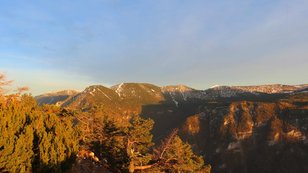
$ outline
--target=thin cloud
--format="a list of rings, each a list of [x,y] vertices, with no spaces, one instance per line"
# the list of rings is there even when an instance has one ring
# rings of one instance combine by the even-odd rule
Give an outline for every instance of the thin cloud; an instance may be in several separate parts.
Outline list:
[[[20,11],[21,7],[14,7],[13,12],[7,12],[0,20],[7,24],[0,27],[4,34],[0,34],[1,54],[12,58],[10,67],[15,66],[13,62],[23,61],[25,65],[18,65],[30,72],[32,68],[39,70],[44,74],[44,68],[59,75],[59,80],[69,86],[69,82],[78,83],[76,76],[86,76],[87,80],[92,82],[114,84],[122,82],[149,82],[161,85],[176,83],[182,83],[200,88],[205,88],[215,84],[246,84],[245,81],[251,82],[256,79],[261,83],[270,81],[274,82],[306,83],[305,78],[297,73],[308,71],[303,69],[299,70],[298,66],[307,66],[308,62],[306,58],[308,53],[305,48],[308,38],[306,30],[308,25],[306,9],[308,5],[307,1],[237,1],[233,2],[227,1],[191,1],[183,2],[163,0],[159,1],[127,2],[116,1],[93,1],[86,3],[79,1],[73,4],[66,2],[60,7],[54,2],[47,4],[30,4]],[[67,83],[58,72],[72,76]],[[288,64],[292,64],[285,73],[281,68]],[[289,76],[293,79],[282,80],[284,76]],[[7,64],[9,60],[0,60],[3,64]],[[27,11],[31,10],[35,11],[27,15]],[[53,87],[48,85],[44,82],[44,86]],[[13,23],[8,22],[15,19]],[[43,17],[34,17],[38,15]]]

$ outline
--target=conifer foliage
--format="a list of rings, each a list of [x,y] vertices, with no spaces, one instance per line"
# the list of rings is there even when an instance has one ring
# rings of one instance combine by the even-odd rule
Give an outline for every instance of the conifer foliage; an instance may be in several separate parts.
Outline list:
[[[25,95],[20,97],[12,96],[10,98],[2,99],[0,105],[0,132],[1,136],[0,141],[0,168],[1,172],[60,172],[65,169],[70,158],[72,158],[78,149],[77,131],[73,126],[69,119],[62,119],[57,115],[47,108],[38,107],[34,99],[30,96]]]
[[[63,118],[58,115],[59,111],[47,106],[48,107],[38,107],[33,97],[26,95],[20,96],[20,93],[7,96],[0,94],[0,105],[0,172],[62,172],[69,164],[68,164],[78,150],[78,131],[74,128],[70,118]],[[6,82],[0,82],[2,85],[6,84]],[[0,80],[5,78],[0,76]]]
[[[161,144],[156,147],[152,141],[152,136],[151,132],[154,122],[150,119],[144,119],[139,116],[132,116],[130,123],[127,127],[118,126],[116,122],[107,118],[104,123],[104,127],[102,133],[105,133],[99,136],[105,136],[103,140],[101,140],[101,145],[95,146],[99,148],[98,152],[102,154],[102,159],[106,159],[108,166],[112,172],[128,172],[132,173],[140,171],[151,172],[202,172],[206,173],[210,172],[210,166],[205,166],[204,163],[203,158],[193,153],[191,146],[187,143],[183,142],[177,134],[178,130],[174,130],[168,137],[163,140]]]

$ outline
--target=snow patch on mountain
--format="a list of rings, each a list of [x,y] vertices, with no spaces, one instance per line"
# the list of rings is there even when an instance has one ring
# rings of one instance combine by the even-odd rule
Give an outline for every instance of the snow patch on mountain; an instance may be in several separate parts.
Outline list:
[[[179,105],[178,100],[177,102],[172,94],[170,94],[173,102],[175,103],[176,107],[178,107],[178,103]]]
[[[209,88],[216,88],[221,86],[219,85],[215,85],[211,87]]]
[[[118,95],[120,97],[121,97],[121,93],[123,90],[122,85],[123,87],[124,83],[121,83],[121,85],[120,83],[115,91]]]

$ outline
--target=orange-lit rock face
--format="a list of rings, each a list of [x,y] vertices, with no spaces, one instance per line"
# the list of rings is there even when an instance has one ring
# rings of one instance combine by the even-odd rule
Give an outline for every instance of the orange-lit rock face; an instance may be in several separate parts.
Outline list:
[[[308,158],[307,153],[303,152],[307,146],[308,123],[307,118],[308,112],[306,95],[299,96],[292,96],[292,98],[276,101],[235,101],[225,106],[218,105],[216,106],[208,106],[204,107],[203,112],[189,117],[186,120],[182,131],[187,134],[187,140],[194,144],[195,149],[200,150],[206,153],[208,157],[216,159],[212,162],[213,171],[220,172],[243,172],[250,170],[247,172],[259,172],[255,170],[279,170],[283,172],[281,166],[285,170],[304,170],[302,159]],[[266,159],[268,163],[278,159],[280,163],[275,163],[268,165],[260,160]],[[198,124],[197,128],[192,124]],[[250,159],[256,159],[258,160],[252,161]],[[288,168],[283,166],[288,164]]]
[[[199,133],[200,129],[200,123],[199,116],[192,116],[188,118],[185,123],[183,127],[183,130],[189,134],[193,135]]]

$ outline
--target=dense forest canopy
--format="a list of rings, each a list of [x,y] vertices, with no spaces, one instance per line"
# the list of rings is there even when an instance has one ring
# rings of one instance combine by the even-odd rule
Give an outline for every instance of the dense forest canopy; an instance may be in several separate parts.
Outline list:
[[[151,132],[154,122],[150,119],[144,119],[137,115],[132,115],[128,123],[122,124],[111,116],[101,114],[99,107],[85,113],[79,110],[69,110],[55,106],[49,105],[39,106],[31,95],[21,93],[27,89],[27,87],[20,88],[13,94],[5,94],[5,89],[11,81],[6,80],[4,75],[0,75],[0,82],[0,172],[90,172],[95,170],[98,165],[101,167],[100,171],[109,172],[136,172],[144,170],[148,172],[210,172],[210,166],[205,166],[202,157],[195,155],[192,150],[189,144],[182,141],[175,130],[160,144],[155,145],[152,141],[152,136]],[[91,161],[86,164],[85,160]]]

